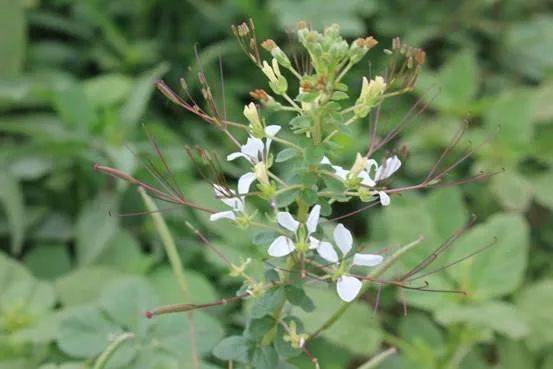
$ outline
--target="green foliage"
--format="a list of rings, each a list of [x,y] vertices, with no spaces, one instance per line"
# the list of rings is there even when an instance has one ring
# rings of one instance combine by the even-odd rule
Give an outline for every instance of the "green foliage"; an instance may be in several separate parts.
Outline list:
[[[369,69],[364,61],[343,80],[351,89],[338,85],[324,111],[294,118],[289,124],[295,132],[308,132],[321,117],[338,130],[334,142],[323,150],[306,141],[298,143],[305,153],[274,141],[274,167],[285,168],[279,174],[289,184],[307,183],[339,194],[347,190],[345,183],[332,177],[296,176],[332,150],[331,162],[350,165],[355,153],[367,150],[367,120],[345,127],[337,112],[356,98],[362,76],[376,76],[393,36],[426,49],[427,61],[414,93],[429,106],[387,149],[408,147],[409,155],[392,185],[407,185],[423,179],[463,119],[470,122],[463,141],[452,152],[451,159],[460,156],[469,140],[474,148],[490,137],[490,141],[446,178],[452,181],[487,170],[505,170],[483,183],[422,193],[407,192],[392,198],[392,206],[343,221],[355,231],[355,242],[370,249],[392,251],[424,234],[425,240],[402,257],[382,278],[392,278],[412,268],[467,221],[475,212],[478,222],[433,264],[433,269],[454,262],[496,240],[494,245],[447,269],[412,282],[416,286],[429,282],[429,288],[463,290],[468,295],[398,290],[384,285],[377,312],[373,311],[377,290],[372,289],[332,326],[306,345],[325,369],[357,367],[380,350],[383,342],[400,350],[377,368],[450,369],[464,368],[545,369],[553,364],[553,289],[551,279],[553,148],[552,74],[553,44],[551,6],[541,1],[350,1],[189,1],[184,11],[182,1],[152,1],[4,0],[0,2],[0,326],[0,369],[89,369],[120,332],[133,332],[136,338],[122,344],[108,361],[106,368],[194,368],[189,321],[185,315],[168,315],[146,320],[143,312],[156,306],[184,302],[149,217],[119,217],[144,210],[139,197],[128,185],[103,178],[91,169],[95,161],[113,166],[157,186],[140,159],[152,154],[142,123],[161,148],[187,198],[215,209],[224,209],[182,150],[186,143],[212,149],[221,160],[236,147],[216,134],[214,128],[173,107],[156,93],[153,82],[163,77],[174,87],[183,76],[196,100],[202,100],[196,77],[194,43],[219,104],[218,55],[222,55],[225,84],[226,108],[230,121],[240,115],[249,90],[261,86],[262,77],[239,51],[228,27],[237,20],[253,16],[259,42],[271,35],[288,55],[298,51],[282,30],[303,19],[316,30],[337,23],[348,40],[369,34],[379,40]],[[313,368],[309,358],[283,338],[289,334],[272,314],[286,300],[287,326],[294,320],[298,334],[314,332],[340,305],[334,292],[310,281],[275,289],[244,304],[228,304],[192,314],[201,368],[222,368],[231,359],[236,367],[285,368]],[[241,281],[228,275],[228,268],[182,223],[185,219],[209,236],[211,242],[236,266],[249,257],[262,261],[276,231],[243,232],[229,224],[209,222],[207,215],[181,209],[162,212],[173,233],[185,271],[191,303],[207,303],[236,294]],[[415,100],[411,95],[383,105],[380,135],[388,132],[392,123],[400,121]],[[315,189],[294,189],[277,195],[276,205],[294,207],[298,198],[311,204],[317,201]],[[242,174],[241,165],[220,161],[229,180]],[[345,203],[348,196],[335,196],[340,215],[363,207]],[[287,124],[291,117],[262,111],[267,123]],[[263,279],[263,262],[247,266],[251,277]],[[312,102],[316,94],[297,95],[298,102]],[[298,86],[289,80],[288,91],[293,99]],[[408,316],[402,317],[403,294],[407,302]],[[333,228],[324,227],[321,232],[331,236]],[[331,218],[330,206],[321,211]]]

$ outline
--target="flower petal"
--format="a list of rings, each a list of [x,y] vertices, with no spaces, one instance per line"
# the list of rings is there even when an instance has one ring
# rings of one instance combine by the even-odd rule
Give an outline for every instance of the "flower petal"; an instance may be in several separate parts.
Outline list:
[[[328,158],[329,157],[323,156],[322,161],[321,159],[320,164],[323,164],[332,165],[332,164]]]
[[[236,158],[243,157],[249,160],[249,159],[250,158],[241,152],[235,152],[228,155],[227,156],[227,161],[232,161],[236,159]]]
[[[401,167],[401,163],[400,159],[396,156],[394,154],[394,156],[386,159],[384,164],[378,168],[376,172],[375,179],[377,181],[383,180],[389,177],[394,173]]]
[[[378,194],[380,198],[380,202],[382,206],[388,206],[390,203],[390,199],[389,195],[386,192],[382,191],[378,191]]]
[[[348,275],[344,275],[338,279],[337,284],[337,292],[340,298],[346,302],[351,302],[358,294],[362,286],[362,282],[356,278]]]
[[[225,187],[215,184],[213,186],[216,198],[221,201],[231,208],[236,211],[243,211],[243,204],[241,200],[237,197],[231,197],[235,195],[235,193],[233,190],[227,189]]]
[[[383,260],[384,259],[382,255],[372,254],[367,254],[355,253],[353,259],[353,265],[366,266],[372,267],[373,266],[379,265]]]
[[[352,249],[353,239],[351,233],[344,225],[340,223],[336,227],[333,234],[336,244],[340,249],[344,256]]]
[[[296,232],[298,228],[300,223],[294,219],[292,215],[288,212],[279,212],[277,215],[277,222],[283,227],[293,232]]]
[[[324,259],[328,261],[334,263],[338,263],[339,259],[338,255],[331,243],[323,241],[324,242],[320,242],[316,250],[319,255]]]
[[[247,194],[249,191],[251,185],[256,179],[255,173],[251,172],[248,172],[241,176],[238,181],[238,194],[240,195]]]
[[[321,241],[313,237],[309,237],[309,249],[312,250],[317,249],[321,242]]]
[[[315,232],[319,221],[320,215],[321,206],[317,204],[311,210],[308,216],[306,223],[307,230],[309,235]]]
[[[292,240],[285,236],[280,236],[272,242],[268,250],[268,255],[275,257],[280,257],[285,256],[289,254],[295,250],[295,247]]]
[[[224,218],[226,219],[235,220],[236,218],[236,216],[234,212],[232,211],[225,211],[216,213],[210,215],[210,221],[216,221]]]
[[[335,174],[340,178],[343,180],[346,180],[349,173],[349,170],[346,170],[340,166],[333,166],[334,171],[335,169]]]
[[[241,152],[256,162],[260,160],[260,156],[263,154],[264,146],[263,141],[260,139],[252,137],[249,137],[246,144],[241,147]]]
[[[370,187],[374,187],[376,184],[370,176],[368,172],[366,171],[361,171],[358,175],[358,177],[362,179],[361,183],[362,185]]]
[[[270,126],[266,126],[264,131],[267,136],[269,137],[273,137],[281,130],[281,126],[277,125],[268,125]]]

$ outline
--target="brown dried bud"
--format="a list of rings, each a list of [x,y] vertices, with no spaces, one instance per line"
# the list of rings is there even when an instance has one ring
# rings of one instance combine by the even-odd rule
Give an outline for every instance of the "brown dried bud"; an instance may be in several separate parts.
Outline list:
[[[271,39],[267,39],[261,43],[261,46],[266,50],[270,52],[275,48],[277,47],[277,44]]]
[[[417,63],[417,64],[422,65],[425,63],[426,55],[426,53],[421,49],[417,49],[417,51],[415,54],[415,59]]]
[[[264,89],[256,89],[250,92],[250,96],[255,99],[265,103],[266,102],[269,100],[269,96]]]
[[[312,91],[313,87],[311,83],[309,81],[303,80],[301,81],[300,82],[300,86],[301,90],[305,92]]]
[[[355,43],[358,47],[371,49],[372,48],[378,44],[378,41],[371,36],[370,36],[366,38],[359,38],[354,41]]]
[[[307,28],[307,23],[305,21],[301,20],[299,21],[298,21],[297,25],[297,29],[299,30]]]

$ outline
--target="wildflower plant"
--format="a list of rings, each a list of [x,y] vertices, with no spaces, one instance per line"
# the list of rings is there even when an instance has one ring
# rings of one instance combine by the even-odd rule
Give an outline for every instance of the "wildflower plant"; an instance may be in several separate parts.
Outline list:
[[[158,89],[171,101],[199,117],[224,134],[236,148],[223,159],[241,166],[243,173],[232,180],[222,174],[217,156],[203,149],[188,149],[189,156],[201,166],[223,210],[215,211],[188,199],[171,176],[171,171],[154,142],[154,149],[162,159],[163,170],[149,166],[149,170],[163,188],[159,189],[114,168],[96,165],[97,170],[139,186],[144,192],[157,199],[208,213],[210,222],[230,222],[252,234],[265,250],[266,257],[263,261],[266,272],[262,278],[255,277],[248,271],[253,260],[249,258],[239,265],[232,264],[194,227],[195,232],[206,245],[224,260],[231,276],[242,279],[242,286],[234,296],[207,304],[183,304],[156,308],[148,312],[149,317],[171,312],[190,311],[249,299],[253,300],[243,335],[226,338],[214,350],[214,355],[223,360],[250,364],[256,367],[274,367],[288,357],[305,353],[317,367],[318,361],[309,350],[309,341],[328,328],[345,313],[349,304],[373,286],[380,288],[387,286],[424,291],[434,291],[427,283],[412,284],[430,272],[424,271],[463,233],[464,227],[413,268],[394,278],[383,279],[384,274],[407,252],[423,240],[418,239],[388,255],[378,250],[365,251],[342,220],[376,206],[393,206],[394,196],[401,192],[460,183],[486,178],[490,174],[482,173],[468,179],[446,182],[447,175],[474,150],[469,149],[447,165],[443,165],[462,135],[462,128],[421,183],[394,188],[394,176],[404,168],[405,154],[392,151],[382,152],[381,148],[395,138],[424,106],[418,101],[406,118],[385,132],[378,127],[382,105],[390,98],[412,91],[425,59],[425,51],[402,44],[399,39],[394,39],[392,47],[383,51],[391,60],[382,73],[373,75],[367,70],[363,79],[351,86],[344,83],[344,76],[374,50],[378,43],[373,37],[360,38],[350,42],[341,37],[338,25],[331,25],[321,33],[300,22],[297,28],[297,38],[305,53],[288,56],[272,39],[258,43],[253,22],[232,27],[241,47],[267,79],[269,90],[256,89],[251,92],[252,101],[244,106],[242,123],[227,119],[225,110],[216,103],[203,70],[198,74],[205,104],[197,103],[183,81],[186,98],[181,97],[162,81],[157,82]],[[296,306],[308,312],[314,308],[305,288],[309,284],[331,284],[344,305],[314,332],[306,332],[298,319],[291,315],[290,306]],[[350,134],[349,126],[369,120],[367,151],[358,153],[342,166],[336,164],[339,134]],[[335,203],[351,203],[358,209],[339,216],[332,210]],[[267,118],[269,111],[274,116],[293,116],[287,123]],[[254,210],[253,198],[265,205]]]

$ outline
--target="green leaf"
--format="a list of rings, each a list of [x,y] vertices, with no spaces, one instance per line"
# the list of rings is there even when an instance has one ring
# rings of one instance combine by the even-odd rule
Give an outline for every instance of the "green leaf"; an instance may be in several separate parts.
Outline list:
[[[499,301],[487,301],[485,302],[464,306],[460,305],[436,311],[435,317],[441,324],[450,325],[460,323],[464,323],[481,327],[490,328],[499,333],[514,339],[519,339],[525,337],[529,332],[529,327],[525,321],[525,317],[514,305]]]
[[[258,319],[253,319],[248,322],[248,325],[243,335],[249,338],[248,339],[254,342],[261,340],[266,333],[275,327],[277,323],[273,317],[269,316],[265,316]]]
[[[96,300],[102,292],[102,288],[116,282],[118,278],[125,276],[122,272],[107,267],[97,266],[93,267],[85,267],[74,271],[56,280],[55,284],[55,288],[60,300],[64,306],[73,306],[83,304],[90,303]]]
[[[550,170],[547,172],[539,175],[532,180],[536,200],[548,208],[553,209],[553,185],[552,187],[553,179],[553,170]]]
[[[127,231],[120,230],[113,235],[103,251],[96,260],[96,263],[102,265],[110,266],[126,272],[142,273],[146,271],[154,261],[152,257],[143,253],[137,240]]]
[[[257,369],[275,369],[278,363],[278,357],[277,353],[273,347],[263,346],[255,349],[253,356],[252,362],[253,366]]]
[[[25,264],[33,273],[36,277],[44,279],[54,279],[70,271],[71,267],[71,260],[66,246],[61,244],[39,244],[25,254],[24,259]]]
[[[58,333],[56,339],[58,346],[64,353],[74,358],[87,358],[95,356],[101,353],[110,344],[110,338],[122,332],[121,328],[106,318],[99,309],[91,306],[86,306],[71,311],[62,322]]]
[[[94,109],[80,85],[76,83],[72,83],[55,92],[53,99],[54,106],[58,114],[62,120],[67,126],[82,132],[90,131],[92,127],[96,122],[98,118]]]
[[[168,265],[164,265],[157,268],[151,273],[147,277],[159,296],[161,304],[173,304],[182,301],[182,290],[178,285],[175,279],[172,269]],[[212,302],[218,299],[218,295],[213,285],[207,277],[201,274],[188,269],[184,271],[184,275],[187,282],[188,294],[191,302],[198,303],[207,303]]]
[[[313,302],[306,293],[303,288],[293,285],[289,285],[284,287],[286,297],[291,304],[301,307],[305,312],[309,312],[314,310],[315,306]]]
[[[294,148],[288,148],[284,149],[278,153],[275,161],[278,163],[284,162],[293,158],[297,156],[300,153]]]
[[[99,107],[108,106],[112,106],[121,102],[131,92],[132,80],[127,76],[120,74],[105,74],[89,79],[83,82],[83,89],[88,101],[92,104]]]
[[[0,57],[2,61],[0,64],[0,78],[16,77],[22,71],[23,67],[27,43],[27,24],[24,9],[24,0],[0,0]]]
[[[235,361],[243,363],[248,363],[249,359],[249,354],[251,350],[252,345],[249,340],[245,337],[241,336],[231,336],[222,340],[213,350],[213,355],[222,360],[229,361]]]
[[[472,229],[456,243],[455,247],[449,251],[448,261],[452,262],[481,248],[496,239],[497,243],[468,261],[456,265],[448,269],[448,273],[465,289],[473,300],[483,300],[502,296],[512,292],[522,283],[526,267],[529,242],[528,227],[525,221],[520,215],[498,214],[489,219],[486,223],[477,226]]]
[[[532,197],[532,183],[525,177],[514,171],[507,171],[494,177],[491,182],[490,190],[494,194],[505,209],[510,210],[514,210],[523,212],[526,211],[530,204]]]
[[[118,218],[110,215],[110,211],[117,211],[116,205],[117,203],[116,198],[112,195],[102,194],[90,202],[83,207],[77,221],[76,228],[76,250],[78,263],[82,266],[92,264],[103,253],[112,238],[117,233],[118,223]]]
[[[135,126],[143,115],[146,109],[151,96],[155,88],[154,84],[161,76],[167,72],[169,66],[165,63],[162,63],[154,68],[144,73],[134,84],[131,89],[131,92],[127,100],[121,110],[121,121],[128,127]]]
[[[314,146],[316,147],[307,148],[309,149],[305,150],[305,156],[304,154],[306,164],[311,165],[319,164],[323,157],[325,152],[324,148],[320,146]]]
[[[354,302],[343,318],[338,320],[335,324],[320,334],[326,339],[334,345],[341,349],[348,350],[357,355],[371,355],[378,348],[382,338],[378,322],[372,308],[368,305],[358,302]],[[305,330],[309,332],[313,332],[340,306],[342,302],[336,293],[334,289],[318,289],[312,288],[307,290],[316,307],[314,311],[308,313],[297,309],[293,310],[295,315],[304,323]]]
[[[23,199],[23,195],[19,186],[18,182],[5,171],[0,176],[0,202],[3,206],[7,217],[11,235],[11,249],[12,253],[18,254],[21,250],[24,237],[25,225],[25,213]]]
[[[553,316],[551,313],[553,310],[553,280],[549,279],[545,279],[526,286],[524,290],[517,296],[516,302],[519,309],[523,313],[527,320],[531,330],[527,342],[531,349],[536,350],[548,347],[553,343]]]
[[[285,296],[284,289],[280,287],[275,287],[268,290],[261,296],[256,299],[251,309],[251,317],[255,319],[263,317],[263,316],[272,314],[273,312],[285,302]]]

